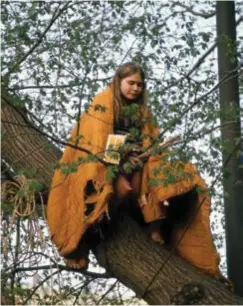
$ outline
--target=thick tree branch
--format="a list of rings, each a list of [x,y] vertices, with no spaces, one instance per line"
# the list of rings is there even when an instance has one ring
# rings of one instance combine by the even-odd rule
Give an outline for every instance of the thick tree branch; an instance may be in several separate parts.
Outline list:
[[[116,277],[124,284],[136,292],[137,296],[144,299],[150,304],[177,304],[181,301],[185,304],[240,304],[243,300],[226,290],[225,285],[215,279],[204,274],[194,267],[187,263],[174,253],[164,247],[154,243],[137,224],[126,215],[120,216],[114,225],[112,236],[98,246],[96,250],[96,254],[100,264],[104,266]],[[201,291],[201,296],[195,296],[193,301],[186,298],[187,285],[192,288]]]
[[[11,119],[11,112],[15,113],[14,118],[18,120],[14,124],[14,125],[18,124],[19,126],[24,124],[25,126],[26,124],[27,129],[31,129],[35,131],[43,136],[56,143],[60,144],[64,146],[68,146],[84,152],[95,157],[97,161],[98,161],[106,165],[108,165],[108,163],[103,160],[98,154],[95,155],[90,151],[84,148],[80,147],[76,144],[75,145],[68,142],[63,141],[60,139],[41,130],[28,120],[26,116],[23,112],[23,111],[18,109],[11,101],[10,97],[4,93],[2,93],[2,99],[5,104],[7,104],[8,108],[5,106],[2,110],[2,114],[3,122],[12,121],[8,120],[7,118],[10,117]],[[46,147],[48,144],[47,140],[46,142],[42,143],[38,146],[34,146],[34,148],[32,148],[32,152],[37,152],[41,146]],[[9,132],[5,126],[6,129],[3,131],[8,134]],[[35,117],[36,120],[39,121],[38,118]],[[29,115],[33,116],[33,113]],[[32,134],[36,136],[36,134],[32,133]],[[18,156],[18,160],[20,159]],[[26,112],[28,113],[27,109]],[[42,125],[41,121],[40,124]],[[26,154],[23,155],[26,156]],[[13,125],[12,128],[13,130]]]

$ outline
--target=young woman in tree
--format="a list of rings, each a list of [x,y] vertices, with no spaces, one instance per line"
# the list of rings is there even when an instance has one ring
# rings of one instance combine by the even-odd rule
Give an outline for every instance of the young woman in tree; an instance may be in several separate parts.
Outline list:
[[[96,95],[87,112],[82,115],[72,132],[70,143],[83,150],[67,146],[61,160],[61,168],[55,171],[49,197],[47,217],[52,240],[56,245],[60,255],[64,257],[68,266],[75,268],[85,268],[88,264],[89,241],[85,237],[86,233],[105,218],[109,218],[109,203],[113,197],[112,203],[122,203],[131,193],[135,197],[144,217],[144,221],[148,224],[152,239],[159,243],[164,243],[164,238],[159,228],[161,220],[172,216],[166,216],[172,206],[179,216],[175,221],[171,235],[171,241],[175,246],[178,253],[186,260],[209,274],[216,275],[220,274],[218,267],[219,258],[213,242],[209,224],[210,202],[206,184],[197,172],[196,168],[190,163],[177,162],[173,163],[169,161],[170,151],[158,151],[159,130],[146,104],[146,88],[144,72],[140,67],[132,63],[127,63],[120,66],[116,72],[111,84],[102,92]],[[107,164],[102,162],[109,134],[123,134],[129,133],[126,143],[122,150],[118,173],[113,181],[108,177],[109,168]],[[193,220],[184,220],[182,215],[186,215],[184,205],[185,201],[194,202],[195,214]],[[139,157],[149,150],[155,148],[143,164]],[[76,166],[75,171],[70,173],[63,171],[71,164]],[[90,159],[87,163],[88,151],[95,155],[99,160]]]

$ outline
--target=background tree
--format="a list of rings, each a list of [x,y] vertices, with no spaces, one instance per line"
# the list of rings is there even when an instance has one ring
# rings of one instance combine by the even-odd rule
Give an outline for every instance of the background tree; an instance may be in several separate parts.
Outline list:
[[[180,303],[238,303],[239,299],[226,290],[224,285],[205,276],[164,248],[154,245],[131,219],[121,216],[115,235],[96,249],[99,261],[109,272],[100,273],[87,271],[74,272],[63,266],[47,235],[44,214],[45,206],[38,203],[46,203],[51,177],[72,126],[94,94],[110,81],[115,69],[120,63],[132,60],[142,65],[148,77],[150,96],[150,105],[160,124],[161,137],[177,133],[182,134],[182,142],[173,148],[173,154],[182,159],[190,159],[194,161],[203,175],[211,182],[211,191],[214,198],[212,227],[218,247],[223,246],[222,229],[218,221],[223,218],[223,206],[221,187],[220,149],[218,83],[214,50],[216,46],[214,28],[215,6],[212,2],[196,3],[184,2],[161,3],[154,1],[118,1],[21,2],[3,1],[2,6],[2,128],[3,174],[12,180],[12,185],[4,185],[10,191],[8,198],[4,199],[2,220],[3,296],[11,304],[16,302],[16,295],[20,295],[23,305],[38,295],[38,289],[46,283],[52,290],[50,303],[60,303],[67,298],[78,304],[83,302],[85,297],[90,296],[96,286],[105,293],[98,297],[93,295],[95,302],[105,303],[106,294],[116,298],[115,303],[122,302],[116,289],[120,286],[112,277],[117,278],[147,302],[157,304]],[[28,280],[34,275],[39,275],[32,289]],[[25,176],[13,178],[17,173]],[[237,6],[237,14],[243,13]],[[193,292],[188,299],[187,292]]]
[[[217,2],[216,6],[217,12],[217,32],[219,41],[218,46],[218,54],[219,80],[221,81],[220,90],[221,128],[223,161],[224,165],[223,172],[224,180],[223,178],[226,224],[227,265],[229,278],[234,282],[236,293],[243,295],[242,276],[243,270],[243,260],[240,254],[243,250],[243,229],[242,225],[243,217],[243,210],[240,204],[243,194],[242,188],[243,184],[243,170],[240,166],[240,147],[242,139],[240,116],[239,87],[239,81],[238,72],[240,69],[237,56],[236,32],[235,21],[235,7],[234,2],[230,1],[224,2]],[[227,81],[224,80],[226,76],[230,76]]]

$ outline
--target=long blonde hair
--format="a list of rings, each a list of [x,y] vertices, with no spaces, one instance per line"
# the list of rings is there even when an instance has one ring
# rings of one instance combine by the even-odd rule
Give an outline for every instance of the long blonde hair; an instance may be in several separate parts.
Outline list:
[[[140,112],[142,112],[142,109],[145,103],[145,98],[146,94],[145,93],[146,85],[145,80],[145,76],[144,72],[141,67],[131,62],[122,65],[118,68],[113,78],[111,85],[110,85],[113,93],[114,113],[114,117],[115,123],[118,123],[121,117],[122,112],[122,108],[125,104],[126,106],[126,101],[123,96],[120,88],[121,80],[125,78],[134,74],[139,73],[141,77],[143,84],[143,88],[142,92],[138,98],[137,97],[136,102],[140,107]]]

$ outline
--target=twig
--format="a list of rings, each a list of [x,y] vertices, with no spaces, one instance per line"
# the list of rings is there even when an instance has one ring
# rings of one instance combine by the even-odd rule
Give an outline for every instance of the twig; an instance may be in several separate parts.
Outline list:
[[[96,279],[93,279],[95,278],[91,279],[87,281],[80,287],[74,291],[73,290],[72,294],[79,289],[80,289],[80,290],[76,296],[75,301],[74,299],[73,305],[76,305],[76,303],[83,289],[90,283]]]
[[[15,247],[14,262],[14,267],[16,268],[17,263],[18,259],[19,248],[20,240],[20,220],[21,219],[17,218],[16,227],[17,227],[16,232],[16,243]],[[11,279],[11,283],[12,299],[13,305],[15,305],[15,295],[14,291],[15,279],[16,273],[15,271],[12,275]]]
[[[23,305],[25,305],[31,298],[38,289],[40,287],[50,278],[59,272],[60,271],[56,271],[54,272],[46,277],[46,278],[39,283],[38,286],[36,286],[29,296],[24,300]]]
[[[177,135],[169,138],[165,141],[159,144],[158,147],[161,151],[162,150],[168,147],[173,145],[174,144],[180,139],[180,135]],[[140,160],[145,159],[146,159],[151,155],[153,147],[152,146],[149,150],[137,156],[137,158],[142,159]]]
[[[114,289],[114,288],[118,282],[118,280],[116,280],[112,286],[106,291],[98,301],[96,305],[100,305],[99,304],[110,291]]]

